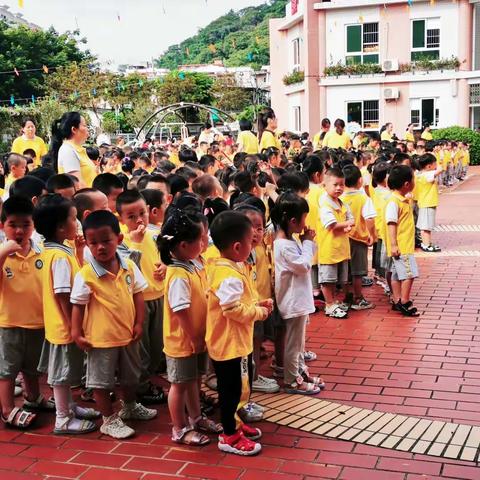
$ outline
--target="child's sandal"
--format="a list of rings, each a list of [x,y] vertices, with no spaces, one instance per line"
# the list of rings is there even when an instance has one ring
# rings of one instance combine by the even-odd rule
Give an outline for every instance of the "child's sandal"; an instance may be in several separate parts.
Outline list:
[[[303,380],[308,383],[311,383],[315,385],[322,390],[325,389],[326,385],[324,381],[321,377],[313,377],[309,376],[308,372],[303,372],[302,375]]]
[[[195,419],[190,419],[190,424],[195,430],[206,433],[219,434],[223,432],[223,428],[221,424],[217,423],[205,416],[200,416]]]
[[[2,414],[1,419],[5,425],[12,428],[21,429],[26,429],[30,427],[33,422],[36,418],[36,414],[18,407],[14,407],[6,419]]]
[[[27,410],[31,410],[42,411],[50,412],[55,411],[55,402],[52,396],[48,399],[44,398],[44,396],[40,394],[35,401],[28,401],[26,398],[24,401],[23,408]]]
[[[309,395],[313,395],[317,394],[321,391],[319,387],[313,383],[305,382],[301,376],[297,381],[290,385],[285,387],[285,392],[290,394]]]
[[[203,446],[209,444],[210,440],[207,436],[196,431],[191,427],[184,427],[184,428],[178,432],[172,431],[172,436],[171,438],[173,442],[189,446]]]
[[[403,315],[409,317],[417,317],[421,315],[418,312],[417,308],[413,307],[413,303],[410,301],[403,304],[400,302],[397,303],[397,310]]]

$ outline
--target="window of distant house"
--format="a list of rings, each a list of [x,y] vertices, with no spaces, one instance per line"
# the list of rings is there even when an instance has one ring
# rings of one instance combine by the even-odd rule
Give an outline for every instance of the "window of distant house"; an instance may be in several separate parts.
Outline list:
[[[414,127],[420,128],[427,123],[432,126],[438,126],[439,120],[439,110],[437,106],[437,98],[423,98],[421,99],[410,99],[411,122],[416,126]]]
[[[364,101],[347,102],[347,118],[349,123],[352,122],[358,123],[362,129],[379,129],[379,100],[366,100]]]
[[[295,71],[299,71],[300,69],[300,38],[297,38],[292,41],[293,61],[293,70]]]
[[[378,22],[373,22],[346,26],[346,64],[379,63],[379,26]]]
[[[411,59],[412,61],[421,60],[435,60],[440,58],[440,20],[436,18],[434,19],[412,20],[412,42]]]

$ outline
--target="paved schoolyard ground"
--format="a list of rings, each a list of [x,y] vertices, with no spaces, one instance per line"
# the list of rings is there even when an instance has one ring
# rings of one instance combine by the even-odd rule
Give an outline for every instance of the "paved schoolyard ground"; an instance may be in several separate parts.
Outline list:
[[[375,286],[365,290],[366,296],[378,305],[374,310],[352,313],[347,321],[328,319],[322,314],[313,315],[308,331],[308,349],[317,352],[318,358],[311,366],[312,372],[323,375],[328,388],[319,396],[323,399],[372,410],[480,426],[480,273],[480,167],[471,169],[469,179],[453,190],[442,195],[437,221],[441,227],[434,240],[444,248],[442,254],[419,254],[421,277],[414,287],[415,302],[422,314],[420,318],[405,319],[391,311],[381,290]],[[138,434],[129,441],[117,442],[95,433],[80,437],[59,437],[51,434],[53,416],[41,413],[36,428],[27,433],[0,428],[0,480],[12,479],[63,478],[90,480],[168,479],[195,478],[226,480],[305,480],[310,479],[385,480],[480,479],[480,470],[476,463],[402,452],[356,443],[323,438],[317,435],[265,422],[260,425],[264,432],[262,453],[253,459],[224,455],[217,450],[215,443],[201,449],[174,447],[169,438],[170,427],[166,406],[160,406],[157,420],[136,425]],[[267,361],[263,368],[268,372]]]

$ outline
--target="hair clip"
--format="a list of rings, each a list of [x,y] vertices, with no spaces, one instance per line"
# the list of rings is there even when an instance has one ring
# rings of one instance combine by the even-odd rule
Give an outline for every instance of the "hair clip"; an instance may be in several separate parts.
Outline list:
[[[172,240],[175,237],[168,235],[163,235],[162,238],[168,241]]]

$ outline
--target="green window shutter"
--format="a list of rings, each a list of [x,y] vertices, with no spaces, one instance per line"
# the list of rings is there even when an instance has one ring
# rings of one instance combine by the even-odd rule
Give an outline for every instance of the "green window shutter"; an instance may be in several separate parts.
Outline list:
[[[363,63],[366,64],[378,64],[379,62],[379,55],[375,54],[371,54],[369,55],[364,55],[363,58]]]
[[[423,20],[416,20],[418,21],[413,21],[413,37],[412,44],[413,48],[424,48],[425,46],[425,21]]]
[[[355,55],[357,56],[347,56],[346,59],[346,65],[362,64],[362,57],[359,55]]]
[[[362,33],[362,29],[361,25],[351,25],[347,27],[347,52],[362,52],[362,41],[361,37]]]

